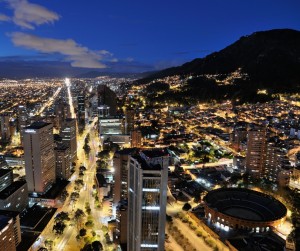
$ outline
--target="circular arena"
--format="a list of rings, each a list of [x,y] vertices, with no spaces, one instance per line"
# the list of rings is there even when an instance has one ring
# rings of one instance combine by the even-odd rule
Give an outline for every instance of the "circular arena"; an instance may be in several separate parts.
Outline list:
[[[287,210],[285,206],[279,201],[272,197],[259,192],[247,189],[235,188],[220,188],[222,189],[211,190],[204,198],[204,202],[205,216],[219,227],[226,229],[224,230],[235,229],[244,229],[252,231],[261,232],[267,231],[272,227],[279,227],[285,220]]]

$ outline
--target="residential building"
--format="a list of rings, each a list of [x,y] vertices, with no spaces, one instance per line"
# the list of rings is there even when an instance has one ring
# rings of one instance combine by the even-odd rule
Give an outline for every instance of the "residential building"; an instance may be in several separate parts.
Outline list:
[[[4,190],[7,187],[12,184],[13,180],[13,174],[12,170],[8,169],[0,169],[0,192]]]
[[[16,251],[16,244],[14,232],[14,222],[12,217],[9,217],[4,215],[0,215],[0,250],[11,251]]]
[[[264,173],[265,164],[266,158],[266,146],[267,144],[266,129],[262,127],[263,128],[258,128],[252,129],[248,131],[247,147],[246,160],[246,172],[251,176],[254,178],[258,179],[262,177]]]
[[[15,245],[16,247],[20,244],[21,240],[21,232],[20,219],[19,212],[12,211],[0,210],[0,217],[3,216],[5,216],[9,218],[12,218],[13,222],[14,236],[15,241]]]
[[[0,192],[0,210],[5,210],[21,212],[27,207],[28,203],[28,192],[27,185],[26,181],[21,180],[17,181],[16,181],[5,187],[5,189]]]

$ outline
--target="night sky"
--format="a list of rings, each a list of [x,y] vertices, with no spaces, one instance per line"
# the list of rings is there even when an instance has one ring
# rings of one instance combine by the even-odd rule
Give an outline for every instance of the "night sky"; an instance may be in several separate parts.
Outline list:
[[[0,61],[51,61],[68,62],[74,67],[96,68],[101,69],[109,68],[117,70],[126,68],[138,72],[165,68],[170,66],[179,65],[195,58],[204,56],[224,48],[244,35],[248,35],[254,32],[278,28],[288,28],[300,30],[300,0],[294,0],[192,0],[183,1],[157,0],[148,1],[140,0],[42,0],[38,1],[28,0],[0,0]]]

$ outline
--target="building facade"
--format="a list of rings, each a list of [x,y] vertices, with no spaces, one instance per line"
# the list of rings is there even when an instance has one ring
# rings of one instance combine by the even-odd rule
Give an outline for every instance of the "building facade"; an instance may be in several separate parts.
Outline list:
[[[28,191],[34,195],[37,194],[43,194],[49,190],[56,179],[55,166],[54,144],[53,133],[53,128],[52,124],[43,122],[35,122],[29,126],[24,129],[24,152],[25,164],[26,178],[28,186]]]
[[[64,179],[67,180],[70,178],[71,174],[71,170],[70,151],[69,147],[68,147],[64,145],[57,146],[59,147],[54,148],[55,155],[56,169],[56,177],[60,179]]]
[[[108,87],[105,85],[99,85],[98,88],[98,107],[100,107],[104,105],[109,108],[109,112],[108,112],[110,116],[115,116],[117,113],[117,97],[114,91],[113,91]]]
[[[127,250],[135,251],[142,250],[164,250],[166,213],[167,191],[167,185],[169,158],[170,157],[160,150],[155,150],[151,151],[143,151],[138,155],[130,157],[128,193],[128,229]]]
[[[262,177],[264,173],[265,164],[266,160],[266,145],[267,147],[266,129],[264,128],[256,128],[258,129],[253,129],[248,131],[247,147],[246,162],[246,172],[252,177],[258,179]]]
[[[14,230],[14,225],[13,218],[7,216],[1,215],[0,216],[0,250],[11,251],[16,251],[16,247],[15,243],[16,243],[15,239]]]
[[[70,148],[70,158],[71,162],[76,162],[77,158],[77,138],[76,133],[77,135],[76,126],[76,119],[68,118],[65,121],[60,133],[60,135],[62,138],[62,142],[67,146]]]
[[[136,149],[130,148],[125,148],[125,149],[118,151],[114,154],[113,162],[114,170],[115,168],[114,177],[114,205],[118,205],[118,203],[122,200],[127,199],[128,191],[128,176],[129,162],[130,156],[136,152]]]
[[[4,141],[9,141],[11,137],[10,128],[10,126],[9,122],[10,118],[9,114],[1,114],[0,117],[0,124],[1,140]]]

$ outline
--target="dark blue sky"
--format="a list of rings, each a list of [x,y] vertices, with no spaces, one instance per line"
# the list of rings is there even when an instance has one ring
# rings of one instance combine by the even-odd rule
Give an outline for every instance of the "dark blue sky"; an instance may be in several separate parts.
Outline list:
[[[0,60],[54,60],[68,62],[74,67],[102,68],[107,67],[116,69],[124,67],[136,71],[140,71],[163,68],[184,63],[197,57],[201,57],[224,48],[241,37],[257,31],[279,28],[288,28],[300,30],[300,0],[205,0],[182,0],[174,1],[164,0],[140,1],[132,0],[42,0],[38,1],[28,0],[1,0],[0,5]]]

